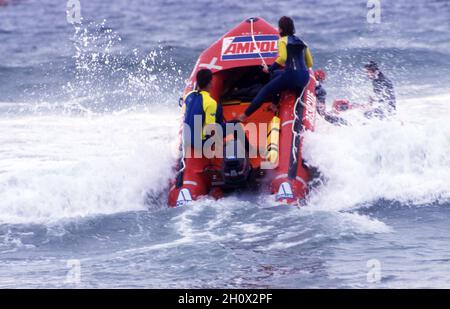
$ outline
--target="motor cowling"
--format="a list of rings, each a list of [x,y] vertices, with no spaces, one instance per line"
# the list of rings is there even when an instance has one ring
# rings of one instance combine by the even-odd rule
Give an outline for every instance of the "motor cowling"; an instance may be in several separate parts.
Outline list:
[[[234,188],[242,187],[247,185],[248,180],[251,170],[251,166],[249,162],[248,156],[240,141],[236,139],[233,139],[225,143],[224,152],[224,156],[222,166],[222,176],[225,186],[229,187]]]

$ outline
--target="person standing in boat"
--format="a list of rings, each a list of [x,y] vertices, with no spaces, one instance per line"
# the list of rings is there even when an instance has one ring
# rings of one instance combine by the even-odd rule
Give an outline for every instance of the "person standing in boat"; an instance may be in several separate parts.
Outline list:
[[[276,109],[277,101],[276,97],[281,91],[288,90],[296,90],[299,94],[308,83],[309,79],[309,73],[308,68],[313,67],[313,60],[308,46],[299,38],[295,34],[295,28],[293,20],[283,15],[278,22],[280,38],[278,42],[278,56],[275,62],[268,68],[263,68],[264,71],[271,74],[271,81],[264,86],[253,100],[244,113],[240,115],[237,119],[243,122],[258,109],[260,108],[263,102],[272,97],[274,99],[272,109]],[[281,69],[284,65],[284,70]]]

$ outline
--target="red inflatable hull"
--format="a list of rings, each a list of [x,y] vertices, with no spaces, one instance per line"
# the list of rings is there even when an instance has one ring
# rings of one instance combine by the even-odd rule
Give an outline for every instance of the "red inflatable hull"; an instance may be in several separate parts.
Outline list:
[[[263,153],[253,157],[249,158],[250,165],[262,184],[261,189],[274,194],[277,201],[291,203],[304,199],[308,192],[309,172],[302,159],[302,153],[303,143],[302,138],[304,130],[314,130],[316,113],[315,81],[313,72],[310,70],[310,80],[302,95],[301,100],[297,100],[296,95],[291,92],[286,92],[281,95],[280,108],[277,114],[267,109],[271,102],[267,102],[246,121],[247,124],[254,124],[260,127],[268,126],[276,115],[279,119],[279,140],[277,145],[278,155],[277,164],[269,169],[263,164],[267,163],[267,153]],[[213,72],[213,84],[211,95],[216,101],[222,103],[225,121],[229,121],[244,112],[250,102],[244,101],[232,101],[221,100],[224,92],[237,77],[260,67],[263,61],[268,65],[272,64],[276,59],[278,34],[277,29],[261,18],[254,18],[253,23],[249,20],[245,20],[226,34],[201,54],[194,68],[184,93],[191,91],[195,86],[195,76],[197,71],[203,68],[210,68]],[[171,183],[168,200],[169,207],[173,207],[185,205],[204,196],[210,195],[216,198],[223,196],[222,192],[223,180],[220,173],[220,169],[222,158],[216,157],[209,159],[198,153],[198,158],[181,158],[174,170],[175,176]],[[250,134],[245,132],[252,148],[265,147],[268,142],[267,131],[259,130],[256,138],[251,138]]]

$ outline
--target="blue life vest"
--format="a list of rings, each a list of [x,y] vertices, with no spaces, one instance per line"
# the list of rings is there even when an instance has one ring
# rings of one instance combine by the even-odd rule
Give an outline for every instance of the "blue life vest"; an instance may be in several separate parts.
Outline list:
[[[185,112],[184,123],[189,126],[190,132],[190,136],[186,136],[184,133],[184,138],[190,141],[191,145],[194,145],[194,141],[195,137],[202,138],[206,138],[203,135],[203,127],[205,123],[205,108],[203,100],[203,96],[201,92],[197,91],[192,91],[185,99],[185,104],[186,108]],[[224,130],[223,115],[223,109],[221,104],[217,104],[216,107],[215,118],[215,122],[221,125]],[[195,127],[195,122],[196,116],[200,116],[200,126]]]
[[[190,129],[190,136],[184,136],[190,141],[191,145],[194,145],[194,141],[195,137],[202,138],[203,123],[205,118],[205,113],[203,107],[203,98],[200,92],[194,91],[188,95],[185,99],[185,104],[186,106],[184,122]],[[195,116],[201,116],[201,125],[199,128],[195,128],[194,123]],[[194,129],[201,130],[198,132],[194,132]]]

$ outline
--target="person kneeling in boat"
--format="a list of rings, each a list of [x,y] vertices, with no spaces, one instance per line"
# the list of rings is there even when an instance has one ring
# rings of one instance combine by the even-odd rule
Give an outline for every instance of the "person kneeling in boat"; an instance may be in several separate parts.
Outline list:
[[[328,122],[337,125],[347,125],[346,121],[340,117],[332,115],[326,111],[326,99],[327,93],[323,85],[324,80],[325,82],[326,75],[324,71],[319,69],[314,72],[315,80],[316,78],[316,83],[315,92],[317,100],[317,110],[318,114],[324,118]]]
[[[373,90],[375,97],[370,97],[369,100],[371,105],[377,104],[379,106],[364,113],[364,115],[368,118],[376,117],[380,118],[384,118],[391,115],[395,113],[396,107],[396,100],[394,88],[393,84],[380,70],[377,63],[373,61],[371,61],[364,66],[364,67],[370,80],[372,80]]]
[[[263,70],[267,73],[271,73],[271,81],[265,85],[251,103],[244,113],[240,115],[237,119],[243,122],[259,108],[265,100],[272,96],[273,102],[272,109],[277,110],[277,94],[285,90],[295,90],[300,94],[303,88],[308,84],[309,78],[309,73],[308,68],[313,67],[313,60],[308,46],[300,39],[295,34],[295,28],[293,20],[288,17],[284,16],[278,21],[280,38],[278,42],[278,56],[275,62],[269,68],[265,67]],[[284,70],[280,70],[284,64]]]
[[[207,69],[202,69],[197,72],[196,77],[197,90],[192,91],[185,96],[183,105],[184,111],[184,126],[183,134],[185,149],[189,147],[194,147],[194,150],[201,151],[203,144],[209,137],[206,132],[212,130],[207,130],[208,126],[216,126],[216,124],[222,125],[223,115],[221,105],[216,102],[210,95],[213,75],[211,70]]]

